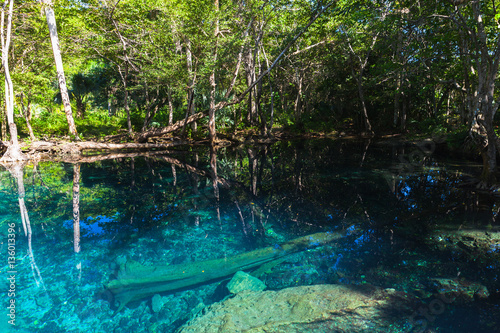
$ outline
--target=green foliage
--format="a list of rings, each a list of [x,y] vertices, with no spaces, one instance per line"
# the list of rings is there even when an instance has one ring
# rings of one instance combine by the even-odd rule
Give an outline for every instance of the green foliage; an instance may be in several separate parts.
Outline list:
[[[63,136],[68,132],[67,127],[68,127],[65,116],[63,111],[59,110],[53,112],[49,112],[45,110],[37,117],[33,118],[32,123],[33,130],[36,137],[41,138],[48,136]]]
[[[408,129],[422,132],[449,133],[469,120],[470,99],[478,85],[481,53],[463,35],[464,27],[459,28],[456,22],[464,22],[471,32],[480,28],[472,10],[473,2],[454,8],[450,2],[376,1],[337,1],[297,39],[275,67],[250,94],[231,107],[218,110],[216,117],[218,130],[229,131],[238,128],[270,126],[272,102],[274,125],[300,132],[330,132],[348,118],[361,130],[362,118],[361,91],[364,97],[368,117],[377,131],[404,131]],[[215,10],[213,1],[122,0],[110,7],[108,2],[93,0],[76,2],[65,0],[55,3],[62,54],[75,113],[84,118],[76,121],[86,137],[104,135],[126,128],[125,95],[127,90],[133,129],[140,132],[149,113],[151,122],[164,126],[168,125],[171,104],[174,121],[184,119],[191,91],[196,112],[209,110],[212,87],[209,77],[215,75],[215,103],[227,101],[245,91],[251,82],[267,69],[310,20],[328,1],[295,1],[281,0],[240,2],[237,7],[231,2],[220,1],[220,11]],[[52,53],[45,20],[37,3],[18,4],[13,30],[12,75],[16,92],[33,109],[33,124],[36,135],[64,135],[67,131],[63,115],[54,100],[58,90]],[[491,3],[481,5],[487,47],[493,52],[498,39],[498,14]],[[260,115],[251,115],[251,103],[260,103]],[[237,68],[238,72],[232,92],[225,97]],[[459,20],[445,19],[451,12],[464,18]],[[23,119],[17,118],[20,129],[25,133]],[[205,135],[202,125],[198,134]]]
[[[116,117],[109,117],[107,111],[103,111],[89,112],[85,119],[77,119],[75,120],[81,136],[86,138],[99,137],[117,134],[122,126],[120,119]]]
[[[98,111],[89,112],[85,118],[86,119],[75,119],[76,124],[83,138],[99,137],[108,135],[117,134],[122,125],[120,118],[107,116],[107,111]],[[67,134],[67,124],[65,116],[63,112],[58,110],[58,111],[52,113],[44,111],[37,117],[33,118],[32,122],[32,126],[35,134],[39,139],[48,136],[63,136]],[[23,126],[22,128],[24,133],[27,133]]]

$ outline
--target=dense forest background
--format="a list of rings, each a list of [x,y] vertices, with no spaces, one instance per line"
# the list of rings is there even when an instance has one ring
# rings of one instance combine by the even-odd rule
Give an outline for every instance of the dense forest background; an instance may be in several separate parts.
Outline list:
[[[183,136],[212,139],[247,129],[267,137],[277,128],[300,133],[319,132],[328,134],[348,129],[368,135],[386,133],[425,132],[449,135],[458,144],[468,143],[481,153],[485,162],[484,178],[489,178],[496,169],[497,129],[494,120],[498,105],[495,89],[500,59],[500,14],[495,0],[479,1],[426,0],[418,1],[343,1],[275,0],[265,1],[215,0],[181,1],[175,0],[45,1],[14,1],[12,19],[12,43],[3,56],[8,58],[14,90],[15,121],[21,137],[33,140],[68,134],[68,122],[64,111],[46,18],[47,8],[54,9],[63,63],[78,134],[82,139],[126,132],[137,141],[145,141],[156,132],[176,130]],[[8,141],[7,115],[2,98],[1,137]],[[6,21],[9,0],[2,7],[2,43],[8,31]],[[184,120],[183,126],[172,126]]]

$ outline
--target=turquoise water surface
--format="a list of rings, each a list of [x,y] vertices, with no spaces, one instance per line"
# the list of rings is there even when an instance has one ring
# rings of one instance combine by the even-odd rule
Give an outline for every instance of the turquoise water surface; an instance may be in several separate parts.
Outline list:
[[[180,265],[233,256],[265,247],[276,247],[295,238],[319,232],[333,232],[343,235],[338,241],[309,248],[291,256],[259,277],[271,290],[315,284],[371,285],[407,293],[412,300],[407,313],[386,318],[394,324],[394,332],[499,332],[500,302],[499,260],[500,256],[500,201],[495,190],[476,190],[474,179],[480,172],[480,165],[450,158],[429,142],[406,145],[394,142],[316,140],[278,143],[268,146],[225,148],[214,151],[203,148],[166,153],[124,154],[114,159],[95,156],[80,164],[48,162],[31,163],[18,170],[0,168],[0,226],[2,233],[1,291],[4,302],[4,313],[0,326],[2,332],[174,332],[205,307],[228,297],[227,277],[160,293],[162,305],[158,307],[150,294],[119,309],[106,285],[117,277],[118,266],[135,261],[144,266]],[[451,293],[455,297],[435,311],[436,300]]]

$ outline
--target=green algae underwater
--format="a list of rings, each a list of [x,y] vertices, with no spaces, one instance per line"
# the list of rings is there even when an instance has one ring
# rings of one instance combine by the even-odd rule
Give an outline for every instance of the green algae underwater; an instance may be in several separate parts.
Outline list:
[[[1,268],[5,314],[0,324],[2,332],[174,332],[184,330],[197,318],[211,315],[211,310],[238,300],[247,301],[261,294],[231,296],[225,287],[235,269],[246,268],[236,263],[229,269],[214,268],[217,278],[197,280],[165,289],[154,282],[154,290],[138,297],[122,297],[112,288],[123,276],[123,267],[141,267],[147,277],[156,267],[167,270],[190,267],[209,262],[216,263],[254,253],[287,253],[279,258],[271,256],[271,265],[257,274],[267,287],[268,297],[278,304],[277,295],[301,299],[287,294],[293,288],[324,286],[341,292],[347,304],[356,304],[348,290],[353,290],[375,309],[380,299],[406,310],[399,312],[385,311],[383,319],[372,320],[365,331],[422,332],[496,332],[500,316],[500,285],[499,276],[500,243],[498,213],[499,199],[495,192],[477,191],[471,182],[482,166],[410,145],[389,141],[312,140],[292,142],[279,142],[272,145],[220,149],[215,157],[202,148],[149,156],[133,156],[78,164],[47,162],[26,165],[20,172],[0,171],[0,220],[3,260]],[[310,244],[290,253],[283,250],[295,240],[317,233],[335,235],[334,240]],[[9,267],[9,237],[15,237],[15,267]],[[8,296],[11,282],[7,279],[14,268],[15,272],[15,297]],[[15,326],[11,325],[8,306],[11,299],[15,299]],[[345,332],[361,332],[364,326],[346,326],[335,329]],[[324,327],[303,326],[303,331],[329,331]],[[349,322],[348,313],[333,318],[339,322]],[[256,269],[268,261],[257,259],[253,263]],[[373,313],[363,313],[368,322]],[[421,160],[411,159],[420,151]],[[307,320],[296,315],[296,322]]]

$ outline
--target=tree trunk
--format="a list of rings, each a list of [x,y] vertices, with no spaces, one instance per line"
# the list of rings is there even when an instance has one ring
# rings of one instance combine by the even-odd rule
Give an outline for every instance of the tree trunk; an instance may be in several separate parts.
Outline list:
[[[467,122],[472,124],[472,119],[473,115],[471,112],[473,108],[472,106],[474,97],[471,86],[470,73],[474,72],[471,61],[470,48],[469,50],[468,38],[460,30],[460,35],[461,41],[459,50],[460,52],[460,56],[464,64],[463,68],[464,72],[464,85],[466,97],[465,106],[466,104],[466,109],[469,113],[467,116]]]
[[[73,118],[71,106],[67,87],[65,77],[59,42],[55,17],[54,11],[52,8],[52,0],[41,0],[42,4],[44,5],[45,9],[46,18],[50,34],[51,41],[55,62],[58,80],[60,91],[65,113],[69,128],[70,133],[77,139],[79,139],[75,123]]]
[[[14,122],[14,99],[13,84],[11,78],[9,69],[8,56],[11,38],[13,6],[14,0],[10,0],[5,2],[2,8],[1,17],[1,28],[2,56],[2,66],[4,70],[5,80],[5,100],[7,119],[9,126],[11,142],[7,150],[0,160],[1,161],[17,161],[27,159],[22,152],[21,152],[17,136],[17,128]],[[8,17],[7,20],[6,35],[4,34],[5,10],[7,5],[9,5]]]
[[[400,116],[400,100],[402,85],[402,74],[400,70],[396,75],[396,92],[394,98],[394,108],[393,127],[396,128],[398,123],[398,120]],[[403,66],[402,62],[403,36],[403,28],[400,20],[398,26],[396,51],[394,55],[394,60],[399,66]],[[400,18],[403,19],[403,17]]]
[[[26,107],[25,109],[24,102],[23,93],[21,93],[20,97],[20,101],[22,112],[26,122],[31,141],[36,141],[36,138],[33,132],[33,131],[30,120],[31,120],[31,103],[29,99]]]
[[[288,103],[286,93],[286,88],[284,83],[280,83],[278,87],[278,93],[281,106],[281,111],[284,112],[288,109]]]
[[[474,104],[477,105],[477,110],[474,120],[474,124],[471,129],[483,157],[483,170],[481,178],[484,184],[488,186],[496,182],[497,160],[496,152],[498,148],[498,138],[494,130],[493,121],[497,108],[493,105],[494,97],[494,88],[498,67],[496,69],[491,65],[495,62],[488,62],[487,64],[479,67],[489,67],[485,74],[480,68],[479,85],[482,88]]]
[[[296,123],[299,123],[302,111],[302,101],[301,97],[303,92],[303,75],[299,68],[295,68],[295,78],[297,86],[297,94],[294,107],[294,111]]]
[[[146,113],[141,131],[146,131],[146,130],[149,125],[152,118],[151,105],[151,101],[149,95],[149,93],[147,87],[147,83],[145,80],[145,86],[144,91],[146,99],[146,103],[145,110],[146,108]]]
[[[158,104],[152,111],[152,106],[157,99],[159,95],[159,90],[158,88],[156,93],[157,97],[152,100],[151,100],[149,92],[148,85],[146,80],[144,80],[144,92],[146,99],[146,113],[141,132],[142,131],[146,131],[146,130],[154,116],[155,116],[158,106]]]
[[[272,134],[272,130],[274,119],[274,101],[273,86],[272,77],[270,73],[268,77],[269,82],[270,96],[270,106],[269,104],[270,112],[269,123],[266,125],[265,130],[265,136],[271,136]],[[262,51],[263,55],[266,62],[267,70],[269,67],[269,61],[264,48],[263,46]]]
[[[73,218],[74,240],[74,252],[79,253],[81,248],[80,247],[80,204],[79,206],[80,200],[80,164],[74,164],[73,169],[74,170],[73,175]]]
[[[220,202],[219,187],[219,183],[217,167],[217,152],[215,147],[211,145],[210,150],[210,175],[212,180],[212,184],[214,196],[216,200],[216,209],[218,221],[220,222],[221,218],[220,217]]]
[[[274,119],[274,98],[273,87],[271,78],[271,74],[269,77],[269,84],[271,97],[270,104],[270,118],[269,125],[267,133],[267,135],[272,135],[272,131]]]
[[[247,82],[248,87],[252,86],[253,83],[256,77],[255,72],[255,68],[252,56],[251,50],[249,49],[244,57],[244,66],[246,74]],[[255,89],[250,89],[248,96],[248,107],[247,120],[250,125],[254,125],[256,117],[257,112],[255,98]]]
[[[212,88],[210,92],[210,96],[209,117],[208,125],[209,129],[209,138],[211,142],[214,142],[216,139],[215,115],[215,93],[216,87],[215,78],[215,74],[213,71],[210,77],[210,83]]]
[[[355,74],[354,68],[351,68],[352,74],[357,83],[358,87],[358,92],[362,108],[362,116],[366,130],[370,135],[374,134],[369,120],[364,95],[363,86],[363,82],[364,70],[366,69],[370,55],[378,39],[380,32],[379,32],[372,37],[372,41],[370,46],[367,51],[363,60],[360,55],[355,52],[348,34],[345,32],[346,37],[347,45],[352,55],[356,58],[359,63],[360,68],[358,74]]]
[[[170,89],[171,88],[167,87],[167,95],[169,110],[169,117],[168,124],[170,127],[173,123],[173,111],[174,111],[172,98]]]
[[[401,132],[404,132],[406,130],[407,112],[407,101],[405,97],[406,96],[404,92],[401,93],[402,101],[402,106],[400,116],[400,128]]]
[[[399,72],[396,76],[396,92],[394,98],[394,104],[393,123],[393,127],[396,128],[397,126],[400,113],[400,96],[401,84],[400,75]]]
[[[86,118],[85,117],[85,104],[80,96],[76,96],[75,98],[77,109],[77,118],[82,119]]]
[[[115,87],[113,87],[109,89],[106,89],[108,109],[108,115],[110,118],[115,115],[116,112],[115,97],[114,97],[116,93],[117,88]]]
[[[363,71],[361,70],[359,74],[359,77],[356,77],[356,79],[358,87],[358,92],[362,108],[362,116],[364,123],[365,128],[366,130],[369,134],[373,134],[373,131],[368,116],[366,104],[364,95],[363,84],[362,85],[363,79]],[[354,72],[353,75],[355,75]]]
[[[1,114],[1,140],[3,141],[7,141],[7,128],[8,124],[7,117],[6,113],[5,106],[0,104]]]
[[[186,56],[187,66],[189,78],[187,99],[188,115],[195,115],[194,94],[194,86],[196,81],[196,77],[193,71],[192,55],[191,50],[191,43],[188,39],[186,50]],[[197,123],[195,120],[191,125],[193,134],[197,129]],[[170,126],[173,122],[168,122]]]
[[[6,166],[7,169],[10,173],[17,183],[18,193],[18,199],[21,218],[24,233],[27,238],[27,246],[28,244],[27,255],[30,260],[30,264],[32,271],[33,276],[36,284],[41,286],[44,290],[46,290],[41,273],[38,267],[33,253],[32,238],[32,233],[30,221],[28,211],[25,202],[25,191],[23,175],[24,163],[13,163]]]
[[[128,88],[127,84],[128,70],[128,63],[125,63],[125,73],[123,77],[122,75],[122,79],[124,87],[124,108],[126,112],[127,120],[127,125],[128,133],[132,135],[132,128],[131,121],[129,104],[128,99]]]
[[[209,119],[208,123],[209,131],[209,137],[211,142],[214,143],[216,140],[215,114],[216,110],[215,99],[216,86],[215,75],[215,64],[217,60],[218,43],[219,27],[219,21],[217,17],[216,24],[214,33],[215,39],[214,62],[214,67],[210,76],[209,80],[211,87],[210,96]],[[219,0],[215,0],[214,4],[216,15],[218,15],[219,9]]]
[[[470,132],[481,152],[484,161],[483,172],[481,177],[484,185],[488,186],[496,182],[497,160],[496,154],[498,142],[498,138],[494,130],[493,121],[495,114],[498,109],[498,104],[494,104],[494,98],[495,82],[497,78],[500,61],[500,37],[497,33],[495,43],[489,44],[487,42],[486,32],[483,21],[481,7],[481,2],[470,2],[476,27],[469,36],[462,34],[461,38],[471,38],[475,48],[471,50],[473,59],[475,60],[477,68],[477,84],[470,112],[472,116],[472,122]],[[467,29],[466,22],[460,12],[458,12],[462,26],[459,26],[460,29]],[[489,49],[488,45],[495,45],[493,50]]]
[[[399,121],[400,132],[404,132],[406,129],[406,111],[405,86],[405,79],[406,75],[405,70],[404,68],[396,75],[396,91],[394,101],[394,114],[393,125],[396,129]]]
[[[264,113],[262,109],[261,99],[263,90],[263,80],[260,80],[256,87],[257,87],[256,96],[256,102],[258,114],[260,121],[261,135],[267,135],[267,120]],[[256,61],[258,61],[258,69],[259,77],[262,72],[262,63],[260,60],[260,53],[259,49],[257,49],[256,56]]]

